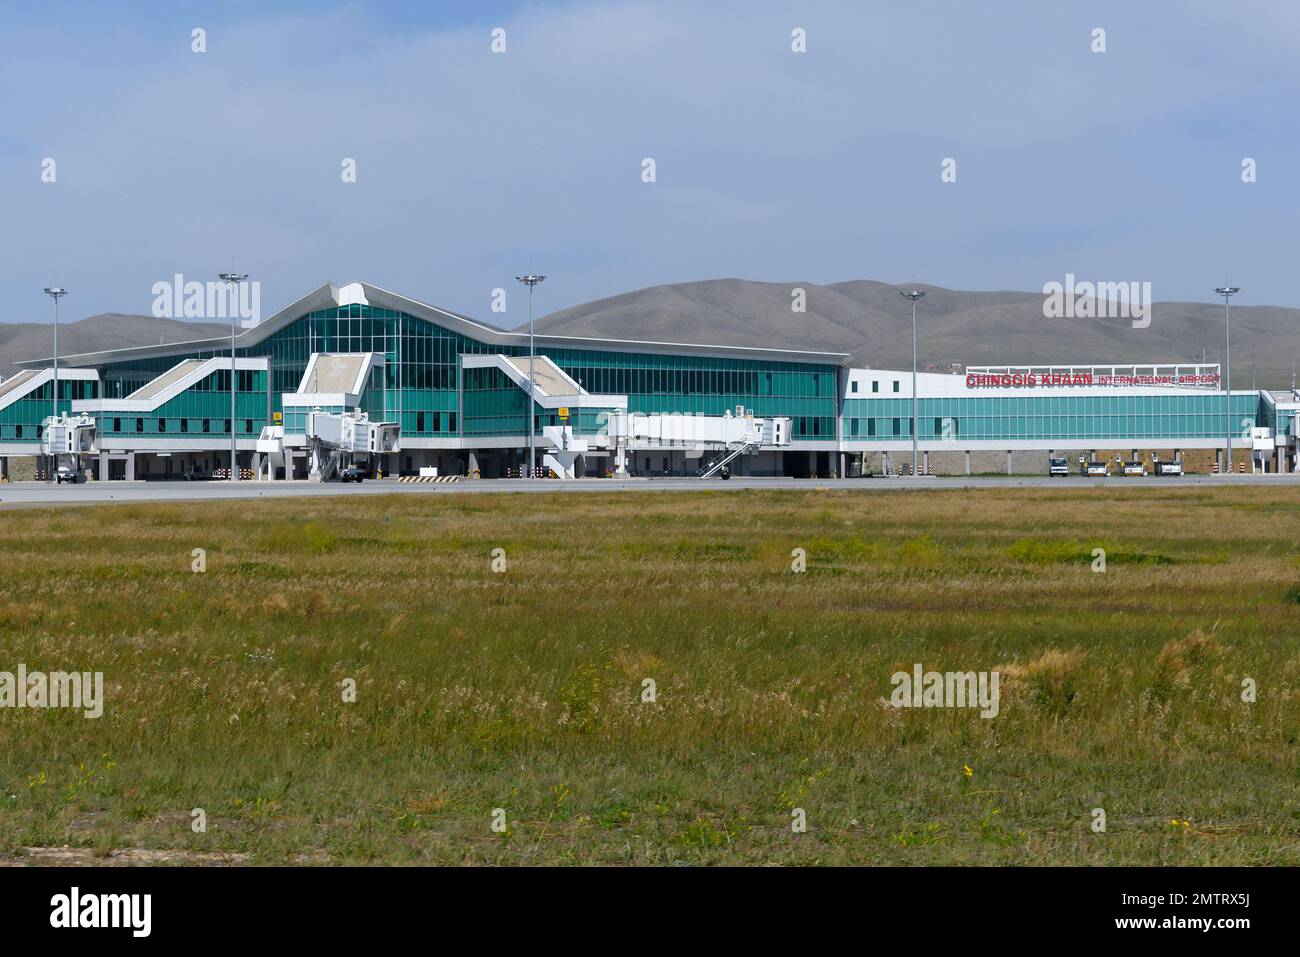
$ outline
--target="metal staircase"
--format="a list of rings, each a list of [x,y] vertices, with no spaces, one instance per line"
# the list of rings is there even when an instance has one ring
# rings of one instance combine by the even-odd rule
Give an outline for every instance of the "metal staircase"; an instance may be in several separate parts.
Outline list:
[[[761,443],[753,442],[748,442],[733,449],[726,455],[714,463],[700,475],[700,479],[708,479],[739,456],[754,453],[759,449]]]

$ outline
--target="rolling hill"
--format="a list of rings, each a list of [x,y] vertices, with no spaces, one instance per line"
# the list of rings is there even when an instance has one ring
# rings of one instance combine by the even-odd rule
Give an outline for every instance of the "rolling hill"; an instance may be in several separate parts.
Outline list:
[[[537,320],[538,331],[550,334],[850,352],[855,364],[883,368],[911,368],[910,303],[899,295],[900,285],[861,280],[822,285],[806,282],[771,283],[732,279],[721,279],[650,287],[558,311]],[[1220,361],[1224,340],[1223,306],[1217,303],[1155,302],[1149,327],[1134,329],[1128,319],[1045,319],[1041,292],[965,292],[916,283],[926,293],[918,311],[918,349],[922,367],[946,368],[953,363],[976,365],[1036,363],[1076,364]],[[1234,305],[1232,362],[1235,387],[1249,387],[1254,376],[1260,388],[1282,388],[1290,385],[1293,365],[1300,352],[1300,308]],[[806,289],[806,313],[791,310],[791,289]]]
[[[110,349],[179,342],[228,334],[230,325],[220,322],[190,322],[140,315],[105,313],[72,322],[61,322],[59,328],[59,353],[64,356]],[[53,350],[53,323],[0,323],[0,377],[8,377],[17,371],[16,362],[52,356]]]

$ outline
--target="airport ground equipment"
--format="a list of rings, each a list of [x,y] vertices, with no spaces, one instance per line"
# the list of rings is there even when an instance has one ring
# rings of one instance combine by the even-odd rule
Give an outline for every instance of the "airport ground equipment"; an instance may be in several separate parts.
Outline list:
[[[1176,459],[1168,461],[1164,461],[1160,460],[1158,453],[1152,451],[1151,455],[1154,474],[1160,476],[1183,476],[1183,468],[1181,462]]]
[[[84,481],[83,456],[91,453],[94,449],[96,430],[96,421],[92,415],[61,413],[58,418],[51,416],[44,418],[41,439],[41,454],[46,457],[51,471],[57,483]]]
[[[682,449],[715,453],[719,456],[699,472],[701,479],[710,478],[742,456],[754,454],[761,448],[776,448],[789,446],[791,438],[791,419],[783,417],[758,418],[742,406],[737,406],[734,413],[729,409],[721,416],[710,416],[667,413],[638,413],[614,412],[609,415],[607,432],[601,439],[617,448],[620,462],[627,451],[653,448]]]
[[[337,477],[349,481],[359,474],[370,471],[371,457],[390,453],[397,448],[398,428],[397,423],[371,422],[366,414],[357,410],[340,413],[313,410],[306,415],[306,434],[310,459],[309,478],[314,481],[329,481]]]

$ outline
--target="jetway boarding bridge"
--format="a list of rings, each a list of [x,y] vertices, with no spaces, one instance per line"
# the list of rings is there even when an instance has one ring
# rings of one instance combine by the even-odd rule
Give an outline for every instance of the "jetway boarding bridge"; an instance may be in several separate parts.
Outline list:
[[[543,464],[561,478],[573,478],[575,460],[581,455],[614,456],[617,474],[626,474],[628,453],[647,449],[675,449],[699,456],[709,452],[720,453],[720,460],[709,463],[708,476],[740,456],[752,454],[762,448],[779,448],[790,444],[791,422],[789,418],[758,419],[741,405],[720,415],[629,412],[627,395],[589,393],[545,354],[532,357],[532,392],[538,413],[559,412],[561,424],[543,426],[537,445],[543,452]],[[461,354],[463,368],[495,368],[525,393],[529,391],[529,357],[494,354]]]
[[[273,476],[277,468],[284,468],[286,476],[292,473],[294,457],[301,454],[307,457],[308,477],[314,481],[328,481],[338,477],[352,465],[368,470],[375,457],[400,451],[400,425],[371,417],[364,407],[383,409],[383,376],[386,359],[382,353],[313,353],[296,392],[282,394],[283,424],[266,428],[258,442],[258,452],[265,457],[260,469]]]

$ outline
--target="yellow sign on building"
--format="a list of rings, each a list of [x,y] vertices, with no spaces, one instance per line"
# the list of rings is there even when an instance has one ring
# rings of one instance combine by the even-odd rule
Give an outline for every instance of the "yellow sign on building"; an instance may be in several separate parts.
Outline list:
[[[558,418],[563,419],[569,419],[569,409],[566,407],[558,407]]]

